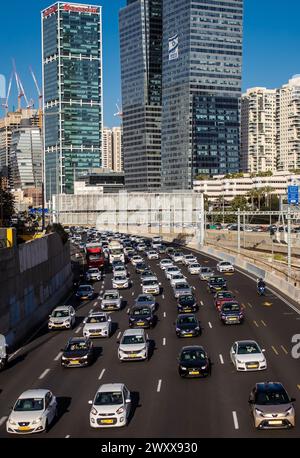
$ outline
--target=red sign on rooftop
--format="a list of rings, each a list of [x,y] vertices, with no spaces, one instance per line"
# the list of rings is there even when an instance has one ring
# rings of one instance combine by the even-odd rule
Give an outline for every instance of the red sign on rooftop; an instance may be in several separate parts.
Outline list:
[[[44,18],[49,16],[51,14],[57,12],[57,5],[55,5],[50,7],[44,11],[43,16]]]
[[[77,6],[69,4],[64,4],[64,8],[63,6],[64,11],[76,12],[91,13],[96,13],[96,15],[99,11],[97,7],[91,7]]]

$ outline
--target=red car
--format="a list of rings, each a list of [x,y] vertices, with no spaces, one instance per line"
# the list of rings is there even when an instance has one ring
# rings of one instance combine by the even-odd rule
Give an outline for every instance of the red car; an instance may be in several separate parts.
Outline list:
[[[214,297],[215,301],[215,307],[216,307],[219,312],[220,310],[220,309],[225,302],[232,302],[235,297],[235,296],[232,292],[228,291],[220,291],[216,293]]]

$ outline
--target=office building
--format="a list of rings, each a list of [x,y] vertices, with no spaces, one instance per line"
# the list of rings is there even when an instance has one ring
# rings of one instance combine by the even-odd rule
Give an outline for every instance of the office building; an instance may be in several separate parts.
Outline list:
[[[243,0],[207,0],[203,1],[185,0],[163,0],[163,11],[162,120],[162,143],[161,150],[162,172],[162,186],[166,189],[190,189],[193,185],[193,177],[203,174],[209,175],[236,172],[240,169],[239,158],[240,145],[239,124],[239,101],[241,93],[242,45],[243,29]]]
[[[112,159],[113,165],[112,169],[116,172],[122,172],[123,170],[123,161],[122,140],[122,127],[113,127],[112,130]]]
[[[125,8],[121,9],[119,16],[121,67],[123,119],[123,152],[126,189],[132,191],[154,191],[160,188],[161,160],[161,120],[162,36],[162,0],[128,0]]]
[[[241,167],[243,171],[253,173],[269,171],[276,171],[277,152],[276,135],[277,131],[276,124],[276,89],[256,88],[248,89],[241,99]]]
[[[102,78],[102,30],[101,7],[75,3],[65,3],[59,2],[42,11],[42,45],[44,106],[45,168],[46,192],[47,200],[54,193],[72,193],[74,180],[91,167],[99,167],[101,163],[103,115]]]
[[[78,194],[82,191],[86,192],[94,190],[103,190],[100,192],[107,193],[112,193],[117,192],[124,189],[124,185],[125,181],[123,172],[115,172],[110,169],[102,168],[97,168],[89,170],[86,174],[81,176],[76,182],[76,186],[75,193]]]
[[[102,159],[102,164],[103,168],[111,169],[112,171],[113,167],[112,143],[113,139],[112,138],[112,131],[109,127],[104,127],[103,130],[103,138]]]

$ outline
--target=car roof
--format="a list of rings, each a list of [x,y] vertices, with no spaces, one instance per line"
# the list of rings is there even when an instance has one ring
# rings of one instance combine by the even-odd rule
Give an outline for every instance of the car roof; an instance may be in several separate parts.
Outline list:
[[[204,346],[195,345],[191,345],[189,346],[185,346],[181,348],[181,353],[182,351],[199,350],[205,352],[205,351],[203,347]]]
[[[259,346],[257,342],[253,340],[241,340],[234,342],[239,345],[241,344],[245,345],[246,344],[255,344]]]
[[[73,343],[85,341],[89,340],[88,338],[81,336],[83,337],[71,337],[68,342],[69,343]]]
[[[113,294],[119,295],[119,292],[114,289],[109,289],[111,290],[106,290],[104,291],[104,295],[106,294],[110,294],[115,293]]]
[[[144,329],[128,329],[124,331],[123,336],[132,335],[144,335],[145,333]]]
[[[21,395],[20,395],[18,399],[31,398],[33,398],[44,397],[49,390],[47,389],[32,389],[24,391]]]
[[[124,384],[122,383],[108,383],[110,384],[106,384],[100,385],[100,386],[97,391],[98,392],[103,392],[118,391],[122,391]]]
[[[107,313],[103,312],[92,312],[88,315],[88,319],[90,317],[100,317],[102,316],[107,317]]]
[[[54,309],[53,312],[56,311],[69,309],[69,308],[73,306],[71,305],[61,305],[63,306],[59,306]]]
[[[272,390],[273,391],[281,391],[282,389],[286,391],[283,386],[282,383],[278,382],[258,382],[260,383],[256,383],[256,387],[259,392],[263,392]]]

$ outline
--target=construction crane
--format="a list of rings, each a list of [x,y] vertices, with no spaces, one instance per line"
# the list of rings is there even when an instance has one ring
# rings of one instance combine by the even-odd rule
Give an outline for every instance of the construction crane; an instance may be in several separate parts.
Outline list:
[[[1,104],[1,106],[5,109],[5,113],[7,116],[8,112],[8,102],[11,90],[12,82],[13,78],[13,74],[12,72],[9,82],[9,84],[7,92],[6,99],[4,104]]]
[[[40,89],[35,75],[32,69],[32,67],[29,67],[30,69],[31,74],[37,90],[39,103],[39,110],[42,110],[42,103],[43,97]]]
[[[116,105],[118,112],[113,115],[116,116],[120,118],[122,121],[123,115],[123,113],[122,108],[121,110],[118,104],[118,103],[116,103]]]
[[[18,92],[18,110],[20,113],[21,109],[22,97],[26,98],[25,99],[27,108],[31,108],[32,106],[28,101],[28,100],[25,93],[23,85],[17,72],[16,67],[15,61],[13,58],[13,70],[17,86]]]

